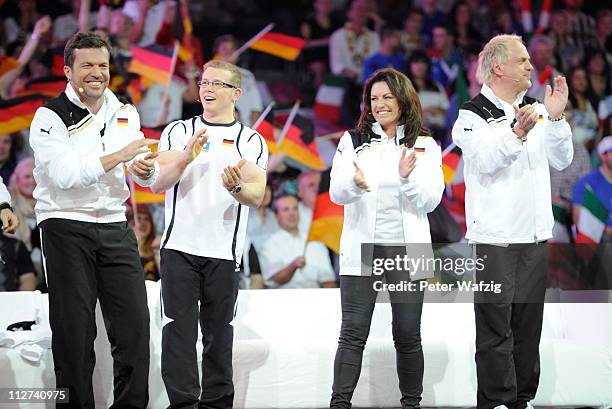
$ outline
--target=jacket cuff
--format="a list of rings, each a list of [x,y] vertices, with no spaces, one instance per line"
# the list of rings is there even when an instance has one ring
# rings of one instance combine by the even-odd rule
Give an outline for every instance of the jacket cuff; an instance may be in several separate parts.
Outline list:
[[[548,122],[547,126],[554,130],[554,135],[559,135],[563,137],[559,139],[566,139],[564,138],[568,135],[565,135],[561,132],[555,132],[565,130],[570,133],[569,134],[571,139],[571,130],[568,123],[565,118],[561,120],[557,121],[548,121]]]
[[[102,164],[101,157],[97,155],[92,155],[84,157],[83,163],[88,167],[96,181],[106,173]]]
[[[507,153],[511,155],[520,152],[523,148],[523,144],[524,144],[510,128],[503,136],[504,145],[509,149]]]
[[[414,174],[414,170],[407,178],[399,177],[400,181],[400,190],[409,197],[417,194],[419,190],[418,182],[413,178],[410,177]]]
[[[153,174],[149,177],[145,179],[143,179],[137,176],[130,172],[131,176],[134,181],[135,182],[141,186],[146,187],[152,186],[156,181],[160,173],[160,167],[157,161],[155,161],[154,164],[154,169]]]

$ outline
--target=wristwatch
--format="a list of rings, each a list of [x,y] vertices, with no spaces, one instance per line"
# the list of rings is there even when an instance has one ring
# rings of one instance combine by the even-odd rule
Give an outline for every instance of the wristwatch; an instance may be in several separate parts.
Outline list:
[[[235,195],[238,193],[242,190],[242,188],[240,184],[238,184],[233,187],[233,188],[228,190],[228,191],[230,194]]]

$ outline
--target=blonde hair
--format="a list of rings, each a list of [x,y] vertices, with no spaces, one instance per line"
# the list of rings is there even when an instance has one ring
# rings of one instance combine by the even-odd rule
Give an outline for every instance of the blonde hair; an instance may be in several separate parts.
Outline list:
[[[518,41],[522,44],[522,39],[520,36],[512,34],[502,34],[494,37],[484,46],[483,50],[479,53],[478,64],[476,75],[477,79],[482,83],[489,85],[495,77],[493,70],[494,63],[503,64],[507,62],[510,56],[509,44],[513,41]]]
[[[228,62],[217,60],[213,60],[206,63],[203,67],[203,72],[208,68],[222,69],[228,71],[231,75],[231,84],[239,88],[241,87],[241,74],[239,68],[235,65]]]

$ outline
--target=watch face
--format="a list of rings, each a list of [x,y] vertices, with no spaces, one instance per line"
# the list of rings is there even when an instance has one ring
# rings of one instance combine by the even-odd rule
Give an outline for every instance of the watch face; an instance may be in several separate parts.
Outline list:
[[[234,187],[233,192],[235,194],[240,192],[241,190],[241,185],[236,185],[238,186]]]

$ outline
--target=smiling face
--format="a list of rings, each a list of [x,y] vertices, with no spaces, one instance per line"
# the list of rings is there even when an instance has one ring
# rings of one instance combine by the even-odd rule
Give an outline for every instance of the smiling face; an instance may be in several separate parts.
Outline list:
[[[213,116],[224,115],[231,115],[233,118],[234,110],[234,105],[240,96],[241,90],[237,86],[236,81],[231,72],[221,68],[207,67],[202,75],[202,81],[208,81],[209,84],[205,86],[200,85],[199,96],[205,113]],[[213,83],[220,82],[227,84],[217,87]]]
[[[294,230],[298,227],[299,221],[299,212],[298,201],[295,197],[289,196],[281,196],[275,200],[275,213],[279,226],[285,230],[290,231]]]
[[[399,106],[397,99],[392,93],[385,81],[379,81],[372,85],[370,97],[370,105],[372,114],[375,120],[385,129],[389,126],[394,126],[398,124],[400,115]]]
[[[110,76],[109,69],[110,65],[109,61],[110,57],[108,50],[103,47],[99,48],[86,48],[74,50],[74,59],[72,67],[64,66],[64,71],[66,76],[72,85],[75,91],[83,101],[87,100],[93,102],[102,98],[104,92],[108,86]],[[79,88],[83,89],[82,93]]]

